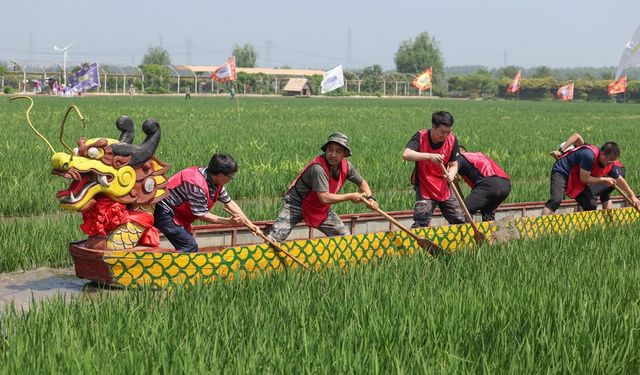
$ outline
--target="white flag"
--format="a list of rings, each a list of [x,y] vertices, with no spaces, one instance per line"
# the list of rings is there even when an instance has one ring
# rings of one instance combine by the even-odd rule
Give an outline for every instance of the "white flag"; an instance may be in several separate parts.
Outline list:
[[[323,79],[321,83],[321,93],[324,94],[328,92],[332,91],[343,86],[344,86],[344,82],[343,69],[342,65],[340,65],[324,73]]]
[[[640,28],[639,26],[633,35],[631,40],[627,44],[627,45],[623,51],[616,73],[615,80],[619,79],[626,68],[631,67],[640,63]]]

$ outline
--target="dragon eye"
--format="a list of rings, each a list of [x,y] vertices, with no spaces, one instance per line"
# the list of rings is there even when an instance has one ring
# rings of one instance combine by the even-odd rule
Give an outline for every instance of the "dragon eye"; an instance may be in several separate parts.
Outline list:
[[[98,149],[94,147],[92,147],[88,149],[87,152],[88,157],[95,159],[97,156],[98,158],[99,153]]]
[[[78,156],[79,152],[79,148],[77,147],[75,147],[72,151],[74,156]]]

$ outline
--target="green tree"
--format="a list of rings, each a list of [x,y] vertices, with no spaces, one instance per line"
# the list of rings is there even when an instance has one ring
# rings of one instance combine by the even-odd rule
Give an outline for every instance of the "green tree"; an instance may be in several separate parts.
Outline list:
[[[4,75],[5,74],[7,70],[3,63],[0,63],[0,75]]]
[[[501,78],[504,77],[513,79],[519,70],[523,69],[522,68],[515,66],[505,66],[507,67],[500,68],[497,73],[497,78]]]
[[[171,65],[171,59],[168,51],[159,46],[150,46],[143,58],[141,65]]]
[[[403,41],[394,56],[397,71],[401,73],[408,73],[415,74],[420,72],[429,67],[433,67],[433,79],[434,85],[442,85],[444,82],[444,61],[437,41],[433,38],[429,36],[428,32],[423,32],[416,37],[415,40],[409,40]]]
[[[545,66],[535,67],[535,72],[533,73],[532,78],[540,78],[553,77],[553,73],[551,69],[551,68]]]
[[[235,56],[236,62],[237,67],[255,67],[256,62],[258,54],[254,47],[251,44],[247,43],[242,46],[238,45],[234,45],[232,54]]]
[[[169,92],[168,88],[169,82],[169,76],[170,72],[168,67],[164,65],[152,64],[145,65],[141,65],[140,68],[143,72],[145,79],[145,85],[146,87],[145,92],[150,93],[165,93]]]

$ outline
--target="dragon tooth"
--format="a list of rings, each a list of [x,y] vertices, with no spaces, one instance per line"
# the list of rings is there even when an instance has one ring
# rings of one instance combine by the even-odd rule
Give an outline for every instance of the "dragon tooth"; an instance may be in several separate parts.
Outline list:
[[[108,187],[109,185],[109,183],[107,179],[107,176],[103,175],[99,175],[97,178],[98,183],[103,186]]]

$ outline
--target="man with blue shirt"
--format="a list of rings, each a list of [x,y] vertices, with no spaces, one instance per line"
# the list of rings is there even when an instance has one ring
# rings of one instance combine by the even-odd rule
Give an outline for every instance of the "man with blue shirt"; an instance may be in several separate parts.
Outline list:
[[[592,145],[583,145],[566,152],[560,156],[553,166],[551,176],[550,198],[545,204],[542,215],[548,215],[554,213],[560,205],[565,194],[574,199],[583,210],[587,211],[596,209],[597,205],[595,197],[589,185],[601,183],[610,186],[617,186],[631,198],[635,206],[640,207],[640,202],[624,178],[613,165],[620,155],[620,147],[614,142],[607,142],[599,148]]]

